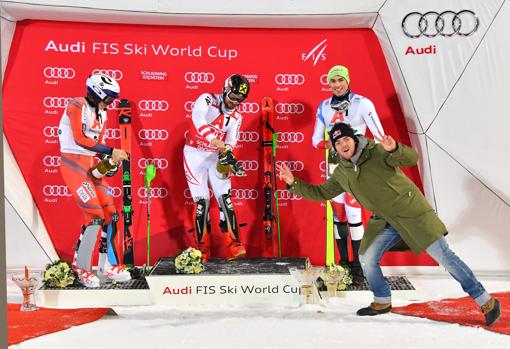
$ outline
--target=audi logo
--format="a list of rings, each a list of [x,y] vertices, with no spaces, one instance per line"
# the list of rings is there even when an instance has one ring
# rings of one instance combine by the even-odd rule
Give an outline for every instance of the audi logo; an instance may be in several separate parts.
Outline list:
[[[48,167],[56,167],[60,166],[60,160],[61,160],[60,156],[52,156],[48,155],[43,158],[43,164]]]
[[[70,79],[74,78],[76,74],[75,70],[73,68],[55,67],[46,67],[43,71],[44,76],[47,78],[53,78]]]
[[[321,75],[320,79],[320,83],[323,85],[329,85],[327,77],[327,74],[322,74],[324,75]]]
[[[139,168],[143,169],[147,167],[147,165],[152,164],[159,169],[166,169],[168,166],[168,160],[160,158],[143,158],[139,159],[138,164]]]
[[[138,104],[139,109],[143,111],[164,111],[168,110],[169,106],[168,102],[164,100],[141,100]]]
[[[277,74],[275,77],[275,83],[279,85],[300,85],[304,84],[305,80],[305,78],[303,74]]]
[[[194,107],[195,103],[194,101],[187,101],[186,103],[185,101],[184,108],[186,112],[192,112]]]
[[[287,190],[283,190],[279,189],[281,190],[277,190],[277,194],[279,199],[284,200],[302,200],[302,197],[299,196]]]
[[[66,185],[45,185],[43,188],[43,194],[47,196],[58,196],[62,197],[67,196],[67,197],[72,196],[72,195]]]
[[[304,141],[304,134],[301,132],[278,132],[277,134],[277,138],[278,142],[295,143],[300,143]]]
[[[120,134],[120,129],[116,129],[108,128],[105,130],[105,134],[104,136],[105,140],[110,139],[120,139],[121,133]]]
[[[258,198],[258,191],[255,189],[231,189],[231,196],[233,199],[246,200],[254,200]]]
[[[245,171],[257,171],[259,168],[259,162],[255,160],[239,160],[239,162]]]
[[[162,187],[156,187],[150,189],[150,194],[151,198],[166,198],[168,195],[168,191],[166,188]],[[147,188],[143,187],[140,187],[138,191],[138,196],[141,198],[147,198]]]
[[[303,171],[304,169],[304,163],[301,161],[278,161],[275,163],[279,166],[283,163],[284,163],[289,167],[290,171]]]
[[[209,72],[187,72],[184,76],[185,81],[188,83],[210,83],[214,82],[215,78],[214,74],[213,74]]]
[[[72,98],[66,97],[45,97],[43,100],[43,105],[48,108],[66,108],[66,107],[68,103]]]
[[[257,142],[259,139],[259,135],[257,132],[253,131],[240,131],[239,134],[239,141],[242,142]]]
[[[118,108],[120,101],[118,99],[114,100],[111,104],[110,103],[107,107],[108,110],[114,110],[118,109]]]
[[[473,11],[469,10],[463,10],[459,12],[447,11],[439,13],[434,11],[430,11],[423,14],[419,12],[412,12],[406,15],[402,21],[402,29],[405,35],[411,38],[417,38],[423,36],[430,38],[440,35],[444,37],[450,37],[454,35],[464,36],[468,36],[474,33],[479,28],[479,19]]]
[[[56,126],[46,126],[45,128],[44,126],[43,133],[44,135],[49,138],[54,138],[58,137],[59,133],[58,127]]]
[[[275,112],[281,114],[302,114],[304,111],[304,105],[301,103],[277,103],[275,106]]]
[[[185,189],[183,193],[184,197],[188,199],[192,198],[192,196],[191,192],[189,188],[188,188],[186,189]],[[213,195],[213,193],[211,189],[209,189],[209,197],[212,197]]]
[[[258,104],[256,103],[246,103],[246,102],[237,106],[237,110],[242,113],[258,113],[260,108]]]
[[[108,192],[110,195],[116,198],[121,196],[122,194],[122,189],[119,187],[109,187]]]
[[[159,129],[140,129],[138,133],[139,138],[143,140],[167,140],[169,135],[167,130]]]
[[[92,72],[92,74],[101,74],[106,75],[116,80],[120,80],[123,78],[123,74],[122,71],[118,70],[104,69],[94,69]]]
[[[325,161],[321,161],[319,164],[319,167],[320,171],[325,172],[326,172],[326,163]]]

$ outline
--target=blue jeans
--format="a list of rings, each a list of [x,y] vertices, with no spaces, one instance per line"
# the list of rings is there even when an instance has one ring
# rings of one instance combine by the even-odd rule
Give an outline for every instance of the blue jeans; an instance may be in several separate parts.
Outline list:
[[[363,272],[368,281],[369,289],[374,293],[374,302],[382,304],[391,303],[391,294],[390,287],[384,279],[380,265],[380,261],[384,253],[397,243],[400,239],[399,235],[393,227],[387,224],[385,228],[373,241],[364,254],[359,256]],[[475,301],[480,306],[486,303],[491,297],[477,279],[471,270],[449,247],[444,237],[440,237],[426,249],[427,253],[437,262],[445,268],[450,274],[456,280],[461,284],[463,290],[471,296]]]

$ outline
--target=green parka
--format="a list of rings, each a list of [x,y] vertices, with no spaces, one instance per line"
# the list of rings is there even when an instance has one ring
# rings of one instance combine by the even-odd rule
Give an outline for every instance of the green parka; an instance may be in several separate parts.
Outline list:
[[[446,227],[414,183],[400,170],[400,166],[409,167],[415,165],[418,159],[418,153],[413,149],[398,142],[396,150],[391,153],[386,151],[381,144],[376,144],[372,139],[367,139],[368,143],[361,151],[358,161],[354,164],[350,161],[341,160],[331,177],[325,182],[319,185],[312,185],[296,178],[294,182],[288,189],[292,192],[310,200],[319,201],[329,200],[344,192],[348,192],[354,196],[362,206],[372,211],[375,215],[369,220],[360,248],[360,254],[364,253],[374,239],[384,228],[387,223],[397,230],[401,238],[414,253],[418,254],[443,235],[447,233]]]

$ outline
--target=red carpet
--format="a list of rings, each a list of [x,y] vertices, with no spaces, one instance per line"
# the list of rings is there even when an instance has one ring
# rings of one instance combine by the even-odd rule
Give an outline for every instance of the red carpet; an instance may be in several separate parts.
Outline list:
[[[501,302],[501,316],[498,322],[489,328],[485,324],[485,319],[476,303],[469,297],[453,299],[446,299],[439,301],[435,301],[411,304],[403,307],[397,307],[393,308],[392,312],[403,315],[413,316],[431,319],[433,320],[454,323],[467,326],[484,328],[488,330],[508,335],[510,335],[510,292],[492,293],[492,295]]]
[[[59,331],[75,326],[98,320],[110,310],[109,308],[90,308],[68,309],[58,309],[40,308],[36,311],[30,312],[20,312],[20,304],[8,304],[8,345],[16,344],[32,338]]]

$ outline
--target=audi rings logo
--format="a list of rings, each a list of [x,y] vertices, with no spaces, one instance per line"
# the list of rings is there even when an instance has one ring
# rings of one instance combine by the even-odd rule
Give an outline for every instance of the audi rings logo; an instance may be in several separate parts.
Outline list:
[[[303,198],[287,190],[277,190],[277,194],[279,199],[284,200],[300,200]]]
[[[257,190],[255,189],[231,189],[231,196],[233,199],[244,200],[253,200],[257,199],[259,195]]]
[[[257,171],[259,168],[259,162],[255,160],[239,160],[239,162],[245,171]]]
[[[281,114],[302,114],[304,111],[304,105],[301,103],[277,103],[275,107],[275,112]]]
[[[160,158],[143,158],[139,159],[138,164],[139,168],[143,169],[147,167],[147,165],[152,164],[157,168],[160,169],[166,169],[168,166],[168,160]]]
[[[214,74],[213,74],[209,72],[187,72],[184,76],[185,81],[188,83],[210,83],[214,82],[215,78]]]
[[[188,199],[192,198],[192,196],[191,192],[189,188],[188,188],[184,190],[183,194],[186,199]],[[209,189],[209,197],[212,197],[213,195],[213,193],[211,189]]]
[[[48,108],[66,108],[66,107],[68,103],[71,98],[65,97],[44,97],[43,102],[44,106]]]
[[[278,167],[279,166],[283,163],[284,163],[289,167],[290,171],[303,171],[304,169],[304,163],[301,161],[277,161],[276,163]]]
[[[113,187],[109,187],[109,194],[114,197],[116,198],[121,196],[122,194],[122,189],[120,187],[116,187],[117,186]]]
[[[140,129],[138,133],[139,138],[143,140],[167,140],[169,135],[167,130],[159,129]]]
[[[47,196],[62,197],[68,196],[66,197],[72,196],[72,195],[66,185],[45,185],[43,188],[43,194]]]
[[[123,75],[122,71],[118,70],[106,69],[94,69],[92,72],[92,74],[101,74],[106,75],[116,80],[122,80],[123,76]]]
[[[325,161],[321,161],[319,164],[319,168],[321,172],[325,172],[326,170],[326,163]]]
[[[454,35],[464,36],[468,36],[474,33],[479,28],[479,19],[473,11],[469,10],[463,10],[458,12],[450,11],[446,11],[439,13],[434,11],[430,11],[423,14],[419,12],[412,12],[406,15],[402,21],[402,29],[405,35],[411,38],[417,38],[423,36],[430,38],[440,35],[444,37],[450,37]]]
[[[305,80],[305,78],[303,74],[277,74],[275,77],[275,83],[279,85],[300,85],[304,84]]]
[[[48,78],[72,79],[76,76],[76,72],[73,68],[57,67],[46,67],[43,71],[44,77]]]
[[[43,158],[43,164],[48,167],[56,167],[60,166],[60,156],[52,156],[48,155]]]
[[[186,103],[185,101],[184,108],[186,112],[192,112],[194,107],[195,103],[194,101],[187,101]]]
[[[59,133],[58,127],[56,126],[46,126],[45,128],[44,126],[43,133],[44,135],[49,138],[54,138],[58,137]]]
[[[110,139],[120,139],[120,129],[116,129],[108,128],[105,131],[105,140]]]
[[[110,104],[107,107],[108,110],[114,110],[118,109],[118,107],[120,102],[121,101],[117,99],[115,100]]]
[[[145,111],[164,111],[168,110],[169,106],[168,102],[164,100],[141,100],[138,104],[140,110]]]
[[[168,195],[168,191],[166,188],[162,187],[155,187],[150,189],[150,194],[151,198],[166,198]],[[140,187],[138,191],[138,196],[141,198],[147,198],[147,188],[143,187]]]
[[[329,85],[328,83],[327,74],[322,74],[324,75],[321,75],[320,79],[320,83],[323,85]]]
[[[253,131],[240,131],[239,134],[239,141],[242,142],[257,142],[259,139],[259,135],[257,132]]]
[[[300,143],[304,141],[304,134],[301,132],[278,132],[277,135],[278,142],[295,143]]]
[[[260,108],[259,109],[259,105],[256,103],[252,103],[248,102],[247,104],[246,102],[237,106],[237,110],[242,113],[258,113]]]

